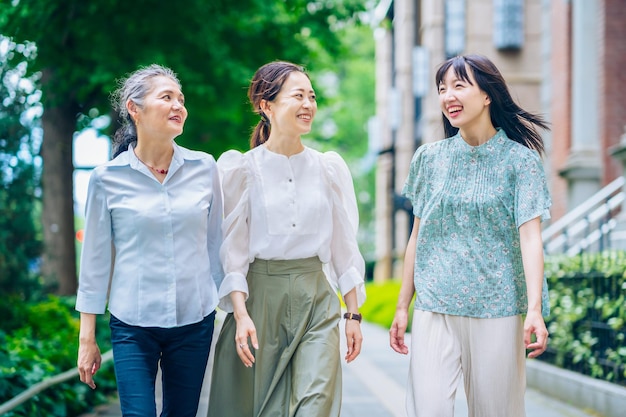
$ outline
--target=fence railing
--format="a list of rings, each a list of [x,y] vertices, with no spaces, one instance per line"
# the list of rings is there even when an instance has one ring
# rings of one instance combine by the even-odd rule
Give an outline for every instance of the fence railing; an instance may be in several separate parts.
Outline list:
[[[542,234],[546,254],[563,253],[572,256],[587,251],[602,251],[610,248],[610,233],[618,225],[615,216],[619,212],[626,195],[623,190],[625,181],[624,177],[618,177],[579,206],[565,215],[545,229]]]
[[[0,405],[0,415],[4,414],[14,409],[46,389],[74,378],[78,377],[78,370],[76,367],[62,373],[46,379],[32,386],[17,396],[6,402]],[[102,365],[113,359],[113,354],[112,350],[102,355]]]
[[[603,273],[599,271],[584,271],[581,267],[581,272],[549,278],[548,284],[555,296],[551,301],[553,312],[546,322],[551,334],[551,340],[546,351],[539,359],[576,372],[626,386],[626,354],[623,350],[626,339],[626,326],[621,324],[626,319],[623,308],[626,298],[626,281],[623,273]],[[601,269],[614,270],[620,269],[607,264],[606,259]]]

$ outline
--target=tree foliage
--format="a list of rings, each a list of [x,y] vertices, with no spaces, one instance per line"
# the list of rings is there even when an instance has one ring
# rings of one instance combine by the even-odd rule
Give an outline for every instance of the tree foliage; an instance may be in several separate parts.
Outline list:
[[[32,71],[51,70],[54,82],[44,87],[44,107],[52,101],[59,102],[75,101],[80,111],[86,114],[94,107],[103,115],[109,111],[108,95],[115,86],[115,80],[140,66],[156,62],[173,68],[180,75],[190,114],[181,142],[217,154],[228,148],[246,146],[253,116],[246,102],[245,89],[254,71],[261,65],[272,60],[283,59],[302,64],[314,70],[319,51],[336,57],[340,51],[340,43],[332,26],[351,17],[364,6],[360,0],[280,0],[276,1],[258,0],[190,0],[177,4],[154,0],[139,0],[132,2],[117,0],[98,0],[87,2],[80,0],[19,0],[0,8],[0,30],[17,41],[31,41],[37,45],[38,55]]]
[[[31,69],[42,74],[43,134],[43,224],[46,252],[44,274],[60,281],[59,292],[66,295],[75,292],[76,280],[74,263],[72,206],[67,204],[72,200],[71,143],[79,114],[94,116],[109,113],[108,93],[115,87],[115,80],[142,65],[157,63],[171,67],[180,75],[190,114],[180,144],[218,155],[227,148],[245,149],[254,117],[246,102],[245,89],[254,71],[262,64],[279,59],[294,61],[315,70],[319,51],[335,56],[340,52],[335,29],[364,7],[361,0],[238,0],[189,0],[177,3],[149,0],[124,1],[118,0],[14,0],[0,3],[0,32],[19,42],[31,41],[37,45],[37,57]]]
[[[4,297],[17,296],[22,299],[27,298],[38,287],[32,268],[40,254],[41,244],[40,234],[33,216],[38,204],[37,170],[33,156],[35,127],[37,122],[37,93],[34,89],[34,80],[24,78],[28,56],[34,49],[27,46],[13,44],[5,38],[0,37],[0,123],[0,291]],[[12,62],[20,62],[18,66],[13,66]]]

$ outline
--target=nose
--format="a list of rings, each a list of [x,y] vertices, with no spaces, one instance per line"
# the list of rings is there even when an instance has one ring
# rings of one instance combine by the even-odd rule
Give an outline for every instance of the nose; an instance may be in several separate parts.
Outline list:
[[[316,101],[308,96],[304,98],[303,106],[307,108],[311,108],[315,106],[316,105]]]
[[[183,111],[185,107],[184,108],[184,103],[178,100],[175,100],[173,106],[174,110],[179,111]]]
[[[455,98],[454,92],[450,89],[447,89],[441,96],[441,100],[445,102],[449,102],[454,100]]]

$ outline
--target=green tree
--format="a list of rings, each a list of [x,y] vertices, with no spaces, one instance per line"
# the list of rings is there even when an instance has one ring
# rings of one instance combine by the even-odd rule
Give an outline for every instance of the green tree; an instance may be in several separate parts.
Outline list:
[[[38,181],[35,162],[32,156],[39,110],[37,92],[34,88],[34,80],[25,78],[27,62],[34,51],[34,47],[11,43],[7,38],[0,37],[0,115],[0,291],[4,297],[16,296],[22,299],[29,298],[32,292],[37,289],[37,282],[32,266],[40,255],[41,242],[33,214],[39,201],[37,185]]]
[[[368,122],[375,113],[375,44],[372,28],[364,23],[359,25],[346,25],[339,31],[340,43],[340,54],[345,59],[337,60],[333,55],[323,51],[319,51],[317,64],[322,70],[313,72],[313,83],[318,96],[318,113],[313,131],[309,137],[320,150],[334,150],[339,152],[351,167],[359,206],[360,217],[359,240],[361,250],[368,261],[374,260],[375,238],[375,167],[376,155],[371,154],[369,147],[369,139]]]
[[[263,63],[278,59],[295,61],[315,70],[316,51],[325,51],[337,57],[339,52],[335,28],[364,7],[361,0],[238,0],[190,0],[174,3],[157,0],[137,0],[132,2],[117,0],[14,0],[0,4],[0,32],[19,42],[29,41],[37,44],[37,57],[31,70],[41,72],[43,142],[41,150],[43,161],[43,224],[45,248],[43,272],[48,282],[59,282],[59,294],[73,294],[76,290],[76,274],[74,240],[72,137],[77,128],[77,115],[108,114],[107,96],[115,84],[115,79],[139,66],[155,62],[169,66],[179,73],[191,115],[179,143],[218,155],[226,148],[246,149],[253,118],[245,98],[245,88],[254,70]]]

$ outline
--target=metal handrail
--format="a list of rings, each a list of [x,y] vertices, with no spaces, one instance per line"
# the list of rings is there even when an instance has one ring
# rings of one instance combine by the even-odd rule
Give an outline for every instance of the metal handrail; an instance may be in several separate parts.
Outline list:
[[[79,370],[75,367],[58,375],[45,379],[29,388],[10,400],[0,405],[0,415],[5,414],[33,397],[42,391],[55,385],[66,381],[77,376]],[[103,364],[109,361],[113,358],[113,351],[111,350],[102,355],[101,364]]]
[[[620,207],[626,198],[623,187],[626,182],[624,177],[618,177],[583,203],[545,229],[542,234],[545,249],[547,253],[561,252],[570,255],[579,253],[597,241],[603,246],[603,239],[617,226],[617,222],[612,217],[612,213]]]
[[[596,206],[605,201],[621,189],[626,181],[624,177],[620,176],[599,191],[587,200],[552,224],[544,230],[542,234],[545,241],[560,233],[572,223],[585,215]]]

